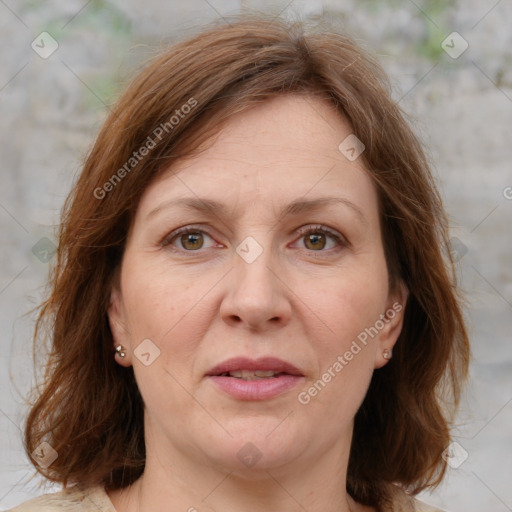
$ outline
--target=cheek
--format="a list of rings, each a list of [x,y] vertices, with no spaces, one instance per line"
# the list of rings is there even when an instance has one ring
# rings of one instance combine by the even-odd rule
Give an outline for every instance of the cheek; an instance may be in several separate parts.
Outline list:
[[[316,346],[316,355],[319,361],[318,373],[299,391],[303,392],[297,398],[302,407],[306,408],[308,416],[320,418],[328,415],[329,421],[324,422],[323,429],[335,432],[351,423],[365,396],[373,374],[375,361],[376,337],[372,338],[365,330],[373,325],[381,312],[374,302],[375,297],[370,294],[366,295],[360,292],[338,294],[338,306],[332,310],[331,332]]]
[[[132,257],[126,260],[126,270],[122,284],[123,294],[129,326],[130,341],[134,351],[143,339],[151,339],[159,349],[159,355],[150,365],[144,366],[134,354],[133,365],[136,381],[151,420],[165,424],[169,414],[173,414],[172,429],[179,429],[185,420],[185,415],[176,414],[176,411],[186,411],[190,406],[190,394],[185,390],[191,388],[191,379],[199,345],[207,327],[209,319],[205,314],[201,299],[205,294],[204,287],[198,286],[199,281],[186,278],[181,273],[168,271],[161,263],[157,265],[139,261]]]
[[[180,400],[181,387],[179,383],[188,386],[195,367],[199,346],[210,324],[211,309],[206,293],[210,284],[204,280],[194,279],[174,271],[162,271],[162,265],[148,265],[147,261],[142,264],[133,258],[127,259],[122,287],[130,342],[134,354],[133,365],[139,387],[146,401],[152,396],[157,396],[172,391],[172,401],[175,407]],[[144,339],[149,339],[158,347],[159,353],[158,358],[147,368],[136,359],[137,348]],[[191,398],[183,396],[183,401]]]
[[[205,292],[205,285],[204,280],[194,279],[194,277],[172,269],[158,258],[154,263],[149,258],[135,254],[125,260],[123,267],[123,278],[122,283],[123,299],[127,307],[127,315],[132,338],[141,337],[153,337],[161,342],[174,337],[169,334],[180,329],[180,325],[193,313]]]
[[[314,310],[320,318],[325,319],[325,323],[328,328],[326,338],[328,347],[337,352],[348,348],[353,340],[361,333],[373,326],[385,310],[388,296],[388,277],[386,265],[383,255],[376,254],[373,258],[367,258],[367,263],[348,266],[339,272],[323,285],[317,286],[315,290],[310,290],[312,296],[310,300]]]
[[[308,384],[299,402],[321,416],[328,407],[334,420],[333,425],[342,424],[354,416],[365,395],[373,373],[377,335],[373,329],[386,307],[388,288],[386,267],[384,257],[377,257],[371,259],[371,264],[356,266],[339,273],[323,286],[318,286],[314,293],[312,289],[308,300],[320,318],[325,319],[325,328],[321,337],[317,336],[315,349],[319,362],[318,373]]]

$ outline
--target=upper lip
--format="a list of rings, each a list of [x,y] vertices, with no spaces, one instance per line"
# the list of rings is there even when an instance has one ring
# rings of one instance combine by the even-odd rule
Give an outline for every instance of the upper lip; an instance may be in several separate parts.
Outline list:
[[[209,376],[216,376],[233,371],[248,370],[254,371],[258,370],[269,371],[273,371],[276,373],[286,373],[292,375],[302,376],[303,374],[299,369],[289,362],[273,357],[264,357],[256,359],[252,359],[245,357],[235,357],[220,363],[209,370],[206,375]]]

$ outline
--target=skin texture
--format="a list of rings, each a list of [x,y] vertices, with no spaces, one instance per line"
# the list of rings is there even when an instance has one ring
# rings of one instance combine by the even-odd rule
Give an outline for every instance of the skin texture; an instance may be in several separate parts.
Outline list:
[[[317,98],[289,95],[269,100],[230,119],[211,146],[194,158],[177,162],[144,192],[129,234],[118,287],[113,288],[109,319],[115,342],[126,348],[126,358],[115,357],[119,365],[132,366],[145,404],[146,466],[144,475],[130,487],[109,494],[118,512],[180,510],[296,511],[301,506],[311,512],[370,510],[353,502],[344,489],[354,417],[366,393],[373,372],[387,363],[382,350],[392,349],[402,326],[403,307],[338,373],[308,404],[299,403],[298,393],[311,387],[361,333],[397,303],[405,307],[406,292],[403,286],[391,295],[380,230],[377,192],[360,159],[350,162],[337,147],[351,132],[350,126],[327,104]],[[234,356],[276,356],[297,366],[305,376],[299,386],[277,397],[262,401],[237,401],[216,388],[204,374],[215,365]],[[361,212],[341,202],[289,215],[280,215],[280,210],[294,200],[308,200],[328,196],[343,197]],[[196,212],[180,206],[158,206],[183,197],[212,199],[226,204],[227,211]],[[144,338],[151,340],[161,353],[149,366],[144,365],[133,353]],[[264,251],[249,264],[235,250],[250,235]],[[262,457],[253,467],[246,467],[236,455],[247,442],[254,443]],[[191,241],[186,235],[170,236],[176,229],[190,225],[200,233]],[[329,228],[339,235],[342,243],[317,231],[318,226]],[[312,227],[310,235],[297,230]]]

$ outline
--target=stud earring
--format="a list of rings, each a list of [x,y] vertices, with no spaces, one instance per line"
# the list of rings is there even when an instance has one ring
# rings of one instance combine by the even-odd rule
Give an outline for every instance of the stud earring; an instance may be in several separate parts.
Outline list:
[[[384,359],[388,360],[392,358],[392,351],[389,349],[384,349],[382,355]]]
[[[124,358],[126,355],[125,348],[121,345],[117,345],[115,351],[116,349],[116,354],[117,354],[122,358]]]

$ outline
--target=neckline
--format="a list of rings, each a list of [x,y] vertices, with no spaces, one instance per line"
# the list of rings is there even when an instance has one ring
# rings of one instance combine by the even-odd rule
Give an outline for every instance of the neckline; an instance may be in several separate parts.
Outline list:
[[[117,512],[105,489],[103,485],[99,484],[86,488],[80,486],[80,490],[84,496],[86,498],[95,506],[99,508],[99,512]]]
[[[97,484],[97,485],[84,488],[82,486],[78,486],[83,497],[88,499],[95,507],[98,507],[98,512],[117,512],[117,511],[106,490],[102,484]],[[442,510],[431,505],[415,497],[413,498],[414,506],[419,507],[418,512],[422,511],[429,512],[442,512]]]

